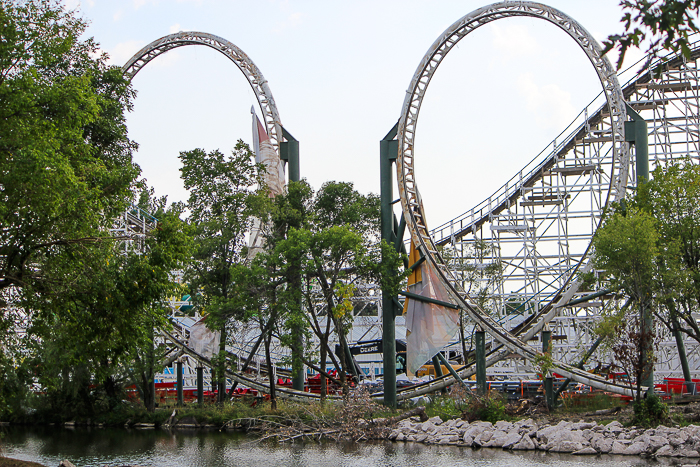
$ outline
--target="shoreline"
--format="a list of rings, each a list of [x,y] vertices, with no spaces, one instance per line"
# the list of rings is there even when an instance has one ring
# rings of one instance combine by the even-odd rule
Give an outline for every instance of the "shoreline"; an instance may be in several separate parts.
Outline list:
[[[561,421],[555,425],[538,423],[531,418],[514,422],[500,421],[494,424],[483,421],[468,422],[460,419],[454,419],[444,422],[438,417],[433,417],[423,423],[416,419],[410,419],[399,422],[386,438],[392,441],[409,441],[426,444],[461,446],[475,449],[488,448],[517,451],[542,451],[578,455],[591,455],[610,454],[658,458],[662,457],[687,459],[700,458],[700,426],[690,425],[681,428],[660,426],[656,428],[625,427],[617,420],[601,426],[595,421],[586,422],[582,420],[578,422]]]

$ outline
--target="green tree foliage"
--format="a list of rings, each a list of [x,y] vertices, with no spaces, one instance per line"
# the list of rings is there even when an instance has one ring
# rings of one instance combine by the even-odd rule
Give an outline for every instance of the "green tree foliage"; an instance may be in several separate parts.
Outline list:
[[[20,1],[1,0],[0,6],[0,165],[0,288],[32,286],[36,291],[52,289],[64,278],[53,276],[46,262],[90,252],[90,247],[105,237],[114,217],[128,206],[131,185],[139,170],[130,157],[135,144],[128,139],[124,119],[124,111],[130,108],[133,92],[117,67],[108,67],[92,39],[80,40],[86,24],[73,13],[64,11],[59,2],[34,0]]]
[[[188,207],[190,211],[189,221],[194,229],[195,238],[194,259],[186,272],[186,278],[191,288],[195,303],[207,317],[207,327],[221,331],[220,349],[217,368],[220,388],[219,392],[222,402],[225,394],[224,383],[225,348],[227,337],[226,326],[234,318],[242,320],[248,319],[234,291],[236,287],[233,272],[234,268],[245,261],[247,251],[246,234],[252,227],[252,202],[258,189],[261,185],[260,166],[256,165],[252,153],[247,145],[239,140],[229,158],[217,150],[208,153],[201,149],[179,153],[183,166],[181,170],[185,186],[190,192]]]
[[[17,317],[30,325],[27,338],[34,341],[33,353],[11,355],[12,346],[3,345],[1,395],[9,386],[5,382],[32,378],[41,384],[54,407],[68,407],[69,386],[86,398],[85,413],[96,396],[88,388],[97,385],[112,399],[116,398],[116,386],[124,381],[118,373],[133,364],[132,350],[141,348],[143,334],[160,312],[155,308],[172,286],[170,271],[182,262],[187,240],[175,213],[163,213],[156,230],[146,236],[143,255],[123,255],[119,241],[109,231],[115,219],[131,204],[139,168],[132,160],[133,142],[128,139],[123,113],[130,109],[133,91],[118,67],[109,67],[94,40],[82,38],[87,23],[54,0],[0,0],[0,307],[3,312],[3,329],[11,329]]]
[[[256,298],[266,297],[255,303],[257,316],[263,327],[276,335],[284,346],[299,349],[299,335],[310,329],[320,342],[317,356],[307,347],[293,356],[301,356],[303,363],[322,373],[322,388],[330,376],[347,389],[345,374],[349,371],[344,358],[337,358],[330,344],[333,333],[342,345],[354,319],[352,302],[360,282],[384,283],[392,290],[398,291],[403,276],[388,273],[397,269],[402,258],[388,245],[379,243],[379,199],[374,195],[363,195],[357,192],[351,183],[327,182],[316,194],[306,182],[290,182],[287,192],[273,199],[259,198],[258,214],[266,228],[266,250],[256,256],[252,266],[263,269],[267,277],[264,291],[256,284],[250,283],[248,294]],[[340,375],[334,378],[326,367],[329,358]],[[383,247],[388,252],[385,261],[380,260]],[[302,341],[309,342],[309,336],[305,335]]]
[[[655,283],[656,258],[658,254],[658,234],[656,230],[656,221],[647,211],[631,206],[623,210],[619,205],[616,210],[606,217],[603,224],[596,233],[593,240],[596,267],[605,271],[606,277],[612,288],[624,293],[633,305],[627,314],[626,307],[622,309],[623,316],[616,314],[614,318],[618,324],[614,327],[612,349],[617,361],[629,375],[634,377],[638,400],[641,396],[641,386],[643,378],[653,367],[654,361],[652,352],[654,336],[653,329],[648,329],[641,318],[642,314],[654,307],[653,294]]]
[[[122,388],[136,382],[152,409],[152,396],[150,383],[157,365],[153,341],[154,327],[168,326],[166,298],[178,293],[179,286],[172,276],[174,270],[182,268],[189,256],[190,239],[177,210],[160,210],[154,213],[158,218],[156,226],[143,240],[138,250],[125,252],[123,243],[109,243],[95,250],[88,261],[83,262],[82,273],[61,296],[48,303],[43,301],[35,303],[27,299],[26,307],[36,310],[28,334],[33,351],[32,364],[39,382],[46,393],[48,406],[56,415],[89,416],[99,411],[111,409],[123,399]]]
[[[665,168],[658,168],[654,171],[652,180],[640,187],[634,201],[638,207],[648,212],[656,221],[655,225],[658,236],[654,288],[657,316],[671,329],[676,328],[696,340],[700,342],[700,327],[692,314],[700,308],[700,167],[688,160]]]
[[[696,22],[700,6],[700,1],[696,0],[621,0],[620,5],[623,9],[623,15],[621,19],[625,29],[622,33],[610,35],[604,43],[605,52],[617,48],[619,52],[617,67],[621,67],[627,50],[632,47],[640,47],[646,39],[650,40],[647,52],[657,53],[662,48],[676,52],[680,51],[686,58],[690,58],[690,48],[689,44],[690,36],[699,31]]]

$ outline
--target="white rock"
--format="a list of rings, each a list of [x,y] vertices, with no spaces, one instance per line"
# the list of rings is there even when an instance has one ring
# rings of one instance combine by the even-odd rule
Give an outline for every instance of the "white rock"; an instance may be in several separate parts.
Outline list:
[[[583,437],[580,431],[559,430],[549,434],[548,440],[545,446],[545,450],[551,450],[555,452],[573,452],[582,449],[585,445],[589,445],[588,441]],[[571,443],[564,446],[563,443]]]
[[[651,450],[655,451],[664,446],[669,444],[667,439],[662,436],[651,436],[643,435],[642,438],[647,442],[648,446]]]
[[[577,451],[576,451],[571,454],[576,455],[597,455],[598,453],[595,449],[589,446]]]
[[[673,451],[674,451],[672,446],[667,444],[656,451],[655,455],[658,457],[668,457],[673,456]]]
[[[428,432],[433,430],[435,427],[430,418],[428,421],[422,423],[418,428],[420,430],[424,432]]]
[[[524,436],[516,432],[510,432],[507,436],[502,445],[503,449],[513,449],[514,446],[520,442],[523,437]],[[529,436],[528,439],[530,439]]]
[[[514,450],[532,450],[536,449],[536,447],[535,443],[531,437],[527,436],[523,436],[519,442],[515,444],[512,448]]]
[[[590,429],[594,428],[597,424],[594,422],[576,422],[578,423],[574,423],[571,427],[571,429],[576,430],[583,430]]]
[[[465,445],[469,447],[471,447],[473,443],[473,437],[465,433],[463,436],[462,440]]]
[[[677,432],[679,433],[672,434],[668,436],[668,440],[669,444],[675,447],[682,445],[687,439],[687,434],[681,431]]]
[[[583,449],[583,445],[580,443],[566,440],[556,443],[548,450],[552,452],[571,453]],[[550,445],[548,444],[545,450]]]
[[[435,425],[440,425],[443,423],[441,418],[439,416],[435,416],[431,418],[428,421],[433,423]]]
[[[493,431],[491,430],[485,430],[479,435],[474,437],[474,439],[472,443],[472,445],[483,446],[490,440],[493,435]]]
[[[509,422],[505,421],[497,421],[494,427],[498,430],[506,431],[510,430],[513,426],[513,424]]]
[[[470,436],[474,438],[486,430],[492,430],[492,425],[488,422],[475,422],[470,425],[465,432],[463,436]]]
[[[421,442],[425,441],[428,437],[429,436],[425,433],[418,433],[414,435],[413,436],[416,442]]]
[[[445,436],[441,437],[437,440],[437,444],[454,444],[458,442],[459,441],[459,437],[455,435],[451,435],[449,436]]]
[[[630,445],[623,451],[622,455],[638,455],[646,451],[647,447],[647,443],[642,441],[638,441]]]
[[[623,454],[627,447],[627,446],[617,441],[614,441],[610,452],[612,454]]]

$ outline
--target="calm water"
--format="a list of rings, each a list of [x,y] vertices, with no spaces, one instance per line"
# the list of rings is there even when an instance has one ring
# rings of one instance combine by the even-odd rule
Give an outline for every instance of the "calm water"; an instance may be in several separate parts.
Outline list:
[[[356,466],[361,467],[388,466],[492,466],[525,467],[545,465],[555,467],[619,467],[655,465],[659,467],[683,463],[679,461],[657,462],[652,460],[619,456],[579,457],[568,455],[546,454],[539,452],[512,453],[494,449],[473,450],[469,448],[427,446],[413,443],[394,443],[388,442],[356,444],[299,444],[257,443],[254,439],[240,434],[213,432],[169,432],[162,430],[19,428],[5,428],[2,440],[2,455],[38,462],[49,467],[56,467],[62,459],[68,459],[79,467],[133,464],[154,467],[172,467],[176,466],[197,467],[242,466],[260,467],[279,466]]]

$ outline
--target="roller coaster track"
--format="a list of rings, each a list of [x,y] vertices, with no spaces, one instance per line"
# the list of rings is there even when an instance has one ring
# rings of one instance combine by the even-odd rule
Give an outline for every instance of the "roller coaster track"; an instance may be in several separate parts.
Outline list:
[[[254,92],[262,110],[267,132],[274,147],[279,155],[279,144],[282,138],[282,126],[278,111],[267,81],[253,61],[239,48],[227,40],[215,35],[201,32],[180,32],[159,38],[147,45],[134,55],[122,68],[124,76],[130,81],[144,66],[157,57],[175,48],[192,45],[204,45],[220,52],[234,63],[245,76]]]
[[[629,173],[630,155],[624,138],[625,100],[639,112],[654,112],[650,134],[650,154],[661,165],[682,155],[676,148],[680,143],[668,128],[670,120],[677,127],[681,125],[669,109],[693,104],[697,117],[699,81],[693,64],[682,58],[663,60],[664,77],[652,77],[648,67],[641,70],[621,89],[615,72],[592,37],[572,19],[551,7],[529,2],[503,2],[484,7],[465,16],[448,28],[433,44],[421,62],[411,82],[399,123],[399,156],[397,167],[401,204],[411,236],[431,265],[439,273],[455,304],[464,309],[474,323],[493,336],[487,367],[515,354],[531,363],[539,352],[527,344],[546,324],[559,317],[580,286],[576,279],[576,272],[590,269],[588,254],[590,239],[598,226],[601,212],[610,202],[624,198],[627,185],[634,175]],[[604,90],[554,142],[495,193],[470,211],[431,231],[424,222],[425,214],[415,179],[413,143],[420,106],[430,80],[447,53],[463,38],[479,27],[495,20],[514,16],[523,16],[543,19],[559,27],[575,40],[594,66]],[[499,293],[500,311],[504,310],[509,299],[515,296],[531,315],[509,330],[475,305],[465,292],[464,281],[453,264],[447,264],[438,251],[438,246],[453,248],[461,253],[477,239],[482,238],[490,223],[490,241],[498,246],[498,258],[507,265],[506,283],[521,280],[524,285],[514,293]],[[279,118],[262,75],[242,52],[223,39],[203,33],[179,33],[156,40],[133,57],[123,69],[132,78],[143,65],[165,51],[182,45],[203,44],[224,52],[247,76],[262,106],[271,104],[273,110],[264,110],[269,134],[281,135]],[[628,387],[614,384],[558,360],[554,371],[590,386],[622,394],[632,394]],[[448,375],[425,384],[399,391],[396,398],[402,400],[433,392],[456,382]],[[555,225],[561,230],[554,242],[565,242],[553,264],[548,264],[547,248],[538,246],[552,240],[544,234]],[[208,359],[192,351],[179,339],[164,331],[163,338],[198,364],[210,365]],[[264,392],[270,391],[264,382],[231,371],[227,377]],[[695,125],[695,136],[686,128],[687,153],[699,154],[696,116],[694,121],[687,111],[685,118]],[[294,399],[319,396],[279,387],[279,397]],[[516,262],[529,255],[544,264],[528,267]],[[472,375],[474,369],[468,366],[459,372],[462,379]],[[510,252],[505,251],[519,243],[533,247]],[[700,53],[696,48],[690,61],[695,61]]]
[[[412,240],[426,259],[426,263],[436,271],[454,303],[464,310],[472,321],[482,328],[510,353],[515,354],[530,362],[534,361],[538,352],[507,330],[476,305],[464,291],[463,284],[453,273],[439,252],[436,244],[424,220],[426,215],[417,185],[414,164],[415,159],[414,144],[418,115],[428,84],[442,61],[456,44],[474,30],[493,21],[509,17],[523,16],[544,19],[566,32],[586,54],[595,69],[603,87],[610,115],[608,132],[612,145],[612,159],[609,165],[609,185],[603,201],[603,209],[611,199],[619,200],[624,198],[628,178],[629,156],[628,148],[624,138],[625,104],[622,91],[617,81],[616,72],[606,58],[602,56],[601,49],[589,33],[574,20],[563,13],[541,4],[526,2],[506,2],[491,5],[477,10],[463,17],[447,29],[435,42],[424,57],[412,79],[403,107],[398,127],[398,140],[397,179],[402,208]],[[623,394],[632,394],[629,388],[609,382],[561,361],[555,361],[553,365],[556,372],[572,379],[600,389]],[[564,305],[569,301],[580,285],[571,274],[555,297],[553,304]],[[511,223],[495,225],[495,230],[529,233],[530,227],[527,223]],[[542,193],[533,202],[561,201],[566,193]],[[585,253],[574,270],[590,268],[590,262],[585,262]],[[532,326],[523,336],[536,333],[537,326]],[[573,166],[579,170],[592,171],[593,169]],[[520,183],[520,194],[527,185]],[[546,315],[553,315],[555,306],[551,306],[551,311]],[[555,165],[551,162],[541,167],[550,167]]]

